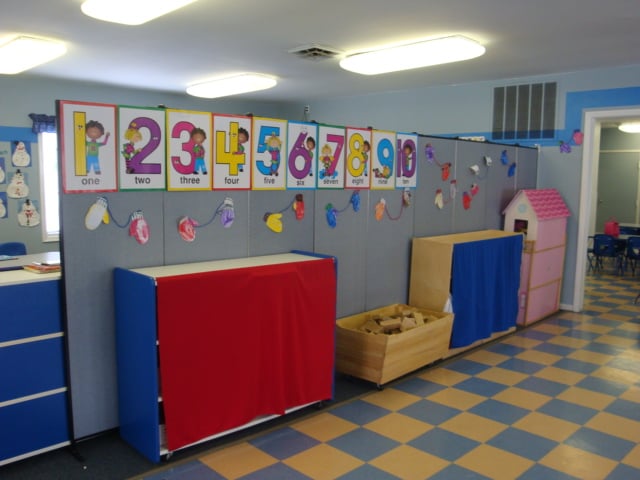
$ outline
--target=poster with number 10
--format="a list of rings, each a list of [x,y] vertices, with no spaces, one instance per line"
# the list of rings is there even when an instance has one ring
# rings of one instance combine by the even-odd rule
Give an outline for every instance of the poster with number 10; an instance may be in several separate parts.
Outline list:
[[[288,122],[287,170],[287,187],[290,189],[310,189],[315,188],[316,182],[316,161],[315,163],[317,136],[318,135],[317,124],[305,122]]]
[[[418,157],[417,152],[418,134],[397,133],[396,138],[396,188],[412,188],[416,187],[417,181],[417,161]]]
[[[116,118],[116,105],[80,102],[58,101],[61,135],[62,171],[64,193],[101,192],[117,191]]]
[[[283,120],[257,117],[253,117],[252,130],[253,135],[252,146],[252,189],[257,190],[269,190],[286,189],[286,178],[287,121]]]
[[[213,114],[214,141],[214,189],[224,189],[245,190],[251,188],[251,141],[252,133],[251,117],[217,114]]]
[[[177,110],[166,110],[166,126],[167,148],[166,161],[168,190],[173,191],[183,190],[190,191],[210,190],[212,185],[211,158],[211,113]]]
[[[121,106],[118,109],[119,136],[118,141],[118,166],[120,190],[164,190],[166,185],[165,176],[165,109]]]

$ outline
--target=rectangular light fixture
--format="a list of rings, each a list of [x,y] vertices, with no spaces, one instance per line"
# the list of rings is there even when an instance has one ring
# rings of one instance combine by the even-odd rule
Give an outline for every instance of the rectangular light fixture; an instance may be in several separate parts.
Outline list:
[[[627,133],[640,133],[640,123],[639,121],[635,121],[633,122],[625,122],[619,125],[618,128],[621,131]]]
[[[87,0],[80,6],[83,13],[99,20],[129,25],[140,25],[178,9],[196,1],[197,0]]]
[[[214,79],[188,86],[186,92],[190,95],[205,98],[216,98],[263,90],[274,87],[277,83],[276,79],[267,75],[251,73],[244,73],[237,75]]]
[[[16,36],[0,46],[0,74],[17,74],[34,67],[52,60],[62,55],[66,52],[66,47],[64,43],[47,39],[28,36]]]
[[[340,61],[340,66],[344,69],[366,75],[373,75],[455,62],[475,58],[485,53],[485,47],[475,41],[460,35],[444,37],[395,46],[388,48],[349,55]]]

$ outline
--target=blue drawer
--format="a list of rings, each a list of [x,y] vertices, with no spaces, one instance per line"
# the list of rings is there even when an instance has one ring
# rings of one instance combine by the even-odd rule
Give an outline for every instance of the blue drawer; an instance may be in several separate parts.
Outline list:
[[[0,369],[0,402],[14,399],[63,387],[66,385],[64,370],[63,341],[61,337],[0,348],[0,365],[6,367]]]
[[[2,308],[2,322],[0,322],[0,343],[12,340],[62,331],[60,289],[60,279],[13,285],[7,285],[0,287],[0,304]]]
[[[13,458],[37,450],[69,441],[67,408],[65,394],[58,394],[0,408],[0,461]]]

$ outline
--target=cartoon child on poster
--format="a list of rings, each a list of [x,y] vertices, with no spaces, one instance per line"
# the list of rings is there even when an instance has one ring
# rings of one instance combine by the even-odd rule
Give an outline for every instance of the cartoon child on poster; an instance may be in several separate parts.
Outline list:
[[[206,139],[206,135],[205,131],[201,128],[195,127],[191,132],[190,139],[194,142],[193,149],[193,153],[195,157],[195,163],[194,167],[193,174],[198,174],[199,170],[203,175],[207,175],[206,165],[204,160],[205,156],[205,150],[203,144]]]
[[[266,146],[266,151],[270,153],[271,158],[271,162],[269,175],[273,175],[278,176],[278,171],[280,163],[281,157],[280,159],[281,142],[280,138],[273,134],[267,139]]]
[[[124,132],[124,137],[127,142],[123,145],[122,152],[123,158],[125,159],[126,173],[130,174],[135,173],[135,169],[131,165],[131,159],[140,152],[140,148],[135,149],[135,144],[142,140],[142,135],[135,122],[131,122],[128,129]]]
[[[321,155],[320,160],[325,168],[320,171],[320,178],[335,178],[337,175],[333,161],[334,160],[333,153],[331,146],[325,143],[321,150]]]
[[[99,159],[99,148],[107,144],[110,136],[110,132],[105,133],[104,127],[99,121],[91,120],[85,125],[85,132],[87,137],[86,146],[86,171],[90,172],[93,168],[93,172],[97,175],[101,174]],[[104,141],[100,142],[97,140],[104,136],[105,136]]]

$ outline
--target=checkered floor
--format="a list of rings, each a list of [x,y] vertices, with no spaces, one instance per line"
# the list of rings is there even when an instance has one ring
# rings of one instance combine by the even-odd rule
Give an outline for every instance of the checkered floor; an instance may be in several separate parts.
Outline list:
[[[528,480],[585,479],[640,480],[640,306],[633,304],[640,287],[637,277],[588,276],[584,313],[562,312],[495,342],[409,376],[355,400],[340,404],[273,430],[141,477],[150,480],[207,480],[230,479],[257,480],[339,479],[343,480],[432,479],[511,479]]]

